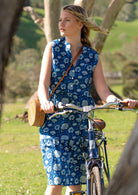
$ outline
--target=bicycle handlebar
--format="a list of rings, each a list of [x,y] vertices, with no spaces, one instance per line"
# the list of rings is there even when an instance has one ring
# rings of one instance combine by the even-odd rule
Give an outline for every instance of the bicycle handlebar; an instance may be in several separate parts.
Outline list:
[[[101,106],[92,106],[92,105],[80,107],[73,104],[64,104],[60,102],[55,106],[55,111],[62,111],[68,109],[66,108],[77,110],[83,112],[88,112],[86,113],[93,111],[93,110],[102,109],[110,109],[125,110],[131,110],[131,111],[135,109],[132,109],[128,108],[128,102],[113,102],[107,103]],[[135,108],[138,108],[138,104],[136,104]]]
[[[95,106],[89,105],[91,106],[86,106],[80,107],[73,104],[64,104],[61,102],[59,102],[55,107],[55,111],[59,111],[55,113],[48,118],[50,119],[57,115],[62,115],[73,112],[73,110],[79,111],[81,112],[88,113],[95,110],[106,109],[113,109],[123,111],[123,110],[126,111],[133,111],[137,113],[138,112],[134,109],[132,109],[128,108],[128,102],[113,102],[107,103],[101,106]],[[136,104],[136,108],[138,108],[138,104]],[[70,109],[72,110],[69,110]]]

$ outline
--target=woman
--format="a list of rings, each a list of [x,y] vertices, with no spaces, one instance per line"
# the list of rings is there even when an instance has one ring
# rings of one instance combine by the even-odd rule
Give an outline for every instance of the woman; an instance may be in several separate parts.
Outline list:
[[[94,105],[94,102],[91,96],[90,91],[91,82],[93,78],[97,91],[102,100],[106,102],[115,101],[116,97],[109,91],[104,78],[100,59],[97,52],[92,49],[91,44],[88,38],[91,29],[102,33],[106,33],[97,26],[91,23],[88,19],[85,10],[79,6],[69,5],[62,9],[59,21],[59,28],[62,38],[53,41],[47,44],[43,57],[38,90],[38,94],[42,109],[49,114],[54,112],[54,105],[56,102],[73,103],[79,106],[90,105]],[[69,114],[66,116],[59,116],[49,120],[47,119],[44,124],[40,129],[40,142],[43,158],[43,162],[47,173],[48,181],[48,185],[45,195],[60,195],[62,191],[62,186],[68,186],[66,192],[68,194],[72,191],[81,190],[81,185],[85,183],[85,162],[83,155],[87,158],[88,145],[87,138],[87,119],[82,119],[80,114],[74,113],[76,114]],[[49,100],[49,95],[55,87],[80,49],[81,49],[81,53],[75,61],[67,74],[57,89]],[[131,107],[135,106],[135,102],[129,100],[129,106]]]

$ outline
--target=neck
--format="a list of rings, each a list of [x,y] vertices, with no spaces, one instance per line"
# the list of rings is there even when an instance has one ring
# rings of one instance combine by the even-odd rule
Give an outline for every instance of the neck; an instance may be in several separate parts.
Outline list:
[[[76,37],[78,38],[74,37],[76,38],[72,38],[66,37],[66,41],[71,44],[71,49],[73,52],[77,52],[82,46],[82,44],[80,38]]]

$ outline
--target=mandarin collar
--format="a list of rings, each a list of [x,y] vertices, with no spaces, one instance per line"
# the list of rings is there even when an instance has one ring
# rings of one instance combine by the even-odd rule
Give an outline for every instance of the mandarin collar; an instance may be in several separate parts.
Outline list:
[[[65,43],[65,49],[68,53],[68,51],[71,52],[71,44],[70,43],[66,41],[65,37],[62,38]],[[82,45],[82,51],[86,51],[85,52],[87,51],[87,47],[84,45]]]

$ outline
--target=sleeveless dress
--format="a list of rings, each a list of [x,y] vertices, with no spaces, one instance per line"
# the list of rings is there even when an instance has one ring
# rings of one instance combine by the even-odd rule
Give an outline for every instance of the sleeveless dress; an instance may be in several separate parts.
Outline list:
[[[44,125],[40,129],[40,145],[42,153],[43,158],[43,162],[47,175],[48,181],[48,185],[60,185],[67,186],[85,184],[86,182],[85,158],[89,157],[88,156],[88,131],[87,133],[88,123],[86,117],[81,114],[77,112],[55,117],[50,120],[49,118],[50,114],[46,115],[46,119]],[[76,64],[72,66],[67,74],[56,90],[52,96],[50,100],[56,104],[57,102],[70,103],[80,106],[90,105],[94,105],[94,102],[92,98],[90,93],[90,89],[94,68],[96,67],[98,60],[98,53],[91,48],[83,46],[82,52],[79,57]],[[65,37],[61,37],[63,38],[52,41],[52,66],[51,81],[49,90],[49,94],[53,90],[65,72],[72,61],[71,48],[70,44],[66,42]]]

